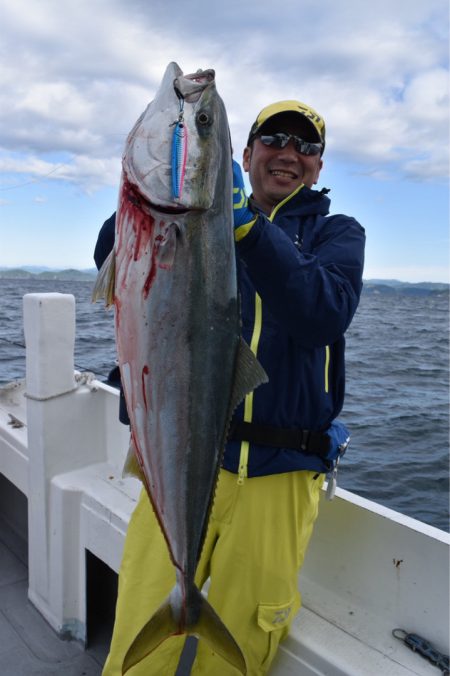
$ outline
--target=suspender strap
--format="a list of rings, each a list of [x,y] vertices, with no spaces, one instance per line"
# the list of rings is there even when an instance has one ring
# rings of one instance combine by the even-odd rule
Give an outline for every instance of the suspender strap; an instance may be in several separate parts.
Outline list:
[[[325,458],[330,450],[330,439],[328,435],[322,432],[298,429],[285,429],[267,426],[251,422],[237,421],[232,420],[228,441],[246,441],[258,445],[269,446],[277,448],[286,448],[298,450]]]

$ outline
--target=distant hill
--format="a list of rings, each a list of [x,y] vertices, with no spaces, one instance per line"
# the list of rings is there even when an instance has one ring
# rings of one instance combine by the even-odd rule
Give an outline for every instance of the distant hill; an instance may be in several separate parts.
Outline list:
[[[374,279],[370,280],[364,280],[363,293],[375,295],[394,295],[398,294],[407,295],[423,295],[449,293],[450,285],[445,283],[424,282],[416,283],[403,282],[396,280],[391,280]]]
[[[10,268],[0,267],[0,279],[32,279],[30,278],[49,280],[76,281],[92,281],[96,278],[97,272],[96,268],[86,269],[82,270],[70,269],[58,270],[34,266],[25,266],[20,268]],[[398,293],[412,295],[426,295],[438,293],[449,293],[450,285],[446,283],[423,282],[419,283],[411,283],[388,279],[370,279],[364,281],[363,294],[384,295],[394,295]]]
[[[85,270],[67,269],[61,270],[43,269],[35,268],[36,272],[29,268],[0,268],[0,279],[38,279],[51,280],[74,281],[91,281],[95,279],[97,272],[95,268]]]

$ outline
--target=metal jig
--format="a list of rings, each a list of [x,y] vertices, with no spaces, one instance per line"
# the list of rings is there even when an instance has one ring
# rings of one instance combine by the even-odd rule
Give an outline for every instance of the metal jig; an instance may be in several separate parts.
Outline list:
[[[184,181],[186,165],[187,151],[187,129],[184,120],[184,99],[179,95],[180,107],[178,119],[169,126],[174,126],[174,130],[172,140],[171,163],[172,175],[172,197],[177,200],[181,197]]]

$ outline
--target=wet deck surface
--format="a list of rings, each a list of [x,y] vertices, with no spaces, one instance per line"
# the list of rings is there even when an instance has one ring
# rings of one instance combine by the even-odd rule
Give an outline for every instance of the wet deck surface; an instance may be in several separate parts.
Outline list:
[[[86,650],[78,642],[61,640],[27,598],[28,581],[27,554],[27,543],[0,517],[0,670],[1,676],[100,676],[109,647],[113,622],[113,612],[88,621],[89,646]],[[185,676],[189,675],[193,652],[191,644],[183,655],[176,676]]]

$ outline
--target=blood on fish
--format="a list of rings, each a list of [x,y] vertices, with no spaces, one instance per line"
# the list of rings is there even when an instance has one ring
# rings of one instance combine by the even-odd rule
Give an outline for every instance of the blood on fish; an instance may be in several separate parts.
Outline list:
[[[149,269],[148,274],[143,286],[143,290],[144,298],[147,298],[156,273],[155,256],[153,251],[155,223],[153,216],[147,211],[145,199],[140,194],[136,188],[125,177],[121,189],[120,207],[118,217],[119,225],[118,230],[120,234],[124,229],[119,226],[126,221],[131,224],[135,237],[131,245],[131,255],[128,259],[127,266],[139,260],[144,256],[152,249],[152,255],[149,261]],[[117,250],[123,250],[119,241]],[[126,279],[127,273],[121,278]]]
[[[144,365],[143,369],[142,370],[142,390],[145,409],[148,410],[148,407],[146,393],[146,388],[145,377],[150,373],[148,365]]]
[[[129,181],[125,179],[122,186],[122,194],[120,202],[119,220],[128,218],[132,226],[136,236],[134,247],[133,257],[134,261],[139,260],[151,243],[155,222],[153,217],[147,212],[144,199],[133,185]]]
[[[156,275],[156,271],[155,258],[154,252],[153,251],[152,258],[149,272],[148,274],[143,287],[143,291],[144,299],[148,297],[152,284]]]
[[[171,267],[171,263],[164,263],[158,260],[158,256],[160,255],[160,247],[166,243],[167,237],[167,226],[166,231],[157,235],[154,239],[151,258],[151,264],[143,289],[144,298],[147,298],[158,268],[169,270]],[[160,221],[160,229],[165,225],[164,221]]]

